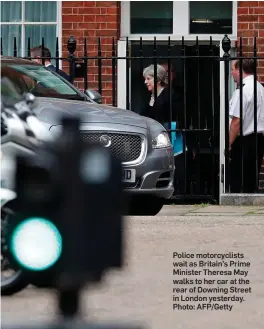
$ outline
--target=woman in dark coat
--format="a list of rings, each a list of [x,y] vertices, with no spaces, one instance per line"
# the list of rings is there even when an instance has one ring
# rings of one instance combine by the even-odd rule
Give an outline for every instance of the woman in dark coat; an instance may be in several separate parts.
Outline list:
[[[148,90],[151,94],[149,101],[142,114],[159,122],[167,129],[180,129],[180,122],[182,118],[183,111],[181,99],[180,95],[175,94],[173,90],[168,88],[167,83],[167,73],[163,66],[158,65],[156,70],[157,74],[156,80],[157,86],[157,95],[156,100],[154,93],[155,89],[154,84],[155,84],[154,73],[154,65],[151,65],[143,70],[143,76],[145,80],[145,84]],[[172,144],[174,148],[175,166],[175,190],[183,189],[184,179],[184,164],[183,141],[183,135],[178,131],[172,131],[170,134]],[[169,126],[171,121],[171,127]]]
[[[154,65],[150,65],[149,67],[145,68],[143,72],[143,76],[145,80],[145,84],[148,90],[151,94],[149,101],[144,110],[142,114],[146,116],[150,117],[158,121],[163,124],[170,121],[170,99],[169,88],[167,88],[167,73],[161,65],[157,65],[157,77],[156,81],[157,85],[157,98],[155,99],[154,93],[155,89],[154,84],[155,84],[154,77]],[[172,101],[173,103],[173,91],[171,91]],[[172,103],[172,114],[174,114],[173,107],[174,107]]]

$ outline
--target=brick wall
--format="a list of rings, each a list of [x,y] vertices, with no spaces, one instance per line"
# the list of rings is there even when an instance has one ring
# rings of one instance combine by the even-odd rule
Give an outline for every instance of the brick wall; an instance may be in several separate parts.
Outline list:
[[[264,1],[238,1],[238,37],[244,37],[243,46],[244,50],[243,52],[245,56],[253,56],[253,52],[254,36],[258,37],[257,38],[257,55],[264,57]],[[258,63],[257,74],[258,72],[258,80],[264,83],[264,60],[259,60]],[[264,160],[263,158],[262,166],[262,170],[260,178],[260,186],[264,193]]]
[[[112,38],[114,37],[115,41],[119,38],[120,30],[120,1],[62,1],[62,17],[63,57],[68,56],[67,45],[67,41],[71,34],[76,38],[77,46],[76,56],[83,56],[83,48],[84,38],[87,38],[88,48],[88,56],[97,56],[97,38],[101,36],[102,46],[102,56],[106,57],[111,56],[112,44]],[[259,55],[264,56],[264,1],[238,1],[238,37],[243,36],[243,53],[246,55],[253,55],[253,48],[254,36],[257,36],[257,50]],[[102,72],[103,74],[103,97],[105,101],[111,103],[111,89],[112,85],[111,68],[111,60],[104,60]],[[89,60],[89,70],[88,74],[89,88],[98,88],[97,60]],[[260,81],[264,82],[264,59],[258,62],[258,77]],[[83,88],[82,82],[77,80],[76,85],[81,88]],[[66,62],[63,69],[68,70]]]
[[[264,1],[238,1],[238,37],[243,37],[243,52],[245,56],[253,56],[253,52],[254,36],[258,37],[257,38],[257,52],[258,56],[264,56]],[[258,77],[259,81],[264,82],[264,60],[258,60]],[[239,38],[238,41],[239,44]]]
[[[68,39],[72,34],[77,42],[76,56],[83,56],[83,50],[84,38],[87,38],[88,52],[88,56],[97,56],[97,43],[98,37],[101,37],[102,57],[111,57],[112,53],[112,39],[115,38],[115,45],[119,37],[120,29],[120,1],[62,1],[62,39],[63,57],[68,57],[67,44]],[[253,50],[254,36],[257,36],[257,50],[259,56],[264,56],[264,1],[238,1],[238,37],[243,36],[243,52],[245,56],[253,55]],[[111,60],[103,60],[102,65],[102,94],[104,103],[112,104],[112,65]],[[96,60],[89,60],[88,67],[88,87],[92,89],[98,89],[98,69]],[[259,81],[264,82],[264,59],[258,62],[258,77]],[[83,84],[82,79],[77,79],[75,85],[83,90]],[[264,159],[263,161],[263,171],[261,179],[261,184],[264,189]],[[66,61],[63,65],[63,69],[68,71],[68,65]]]
[[[77,41],[76,56],[84,56],[84,38],[86,38],[88,47],[88,56],[98,56],[97,47],[98,37],[101,37],[101,48],[103,57],[112,57],[112,44],[113,36],[115,39],[115,45],[119,37],[120,25],[120,1],[62,1],[62,45],[63,53],[62,57],[68,57],[67,42],[69,37],[73,35]],[[112,103],[112,61],[107,59],[102,61],[102,95],[105,103]],[[98,72],[97,61],[93,59],[88,61],[88,87],[91,89],[98,89]],[[77,79],[75,85],[82,89],[83,89],[82,79]],[[68,63],[63,63],[63,69],[68,71]]]

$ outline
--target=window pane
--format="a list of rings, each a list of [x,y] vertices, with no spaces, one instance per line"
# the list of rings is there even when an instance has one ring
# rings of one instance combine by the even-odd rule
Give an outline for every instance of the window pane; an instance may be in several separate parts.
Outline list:
[[[21,25],[1,25],[1,34],[3,46],[3,55],[6,56],[14,56],[14,38],[16,38],[17,54],[17,56],[22,56],[21,51]]]
[[[147,1],[131,1],[130,4],[130,34],[171,34],[173,31],[173,1],[157,1],[153,2]]]
[[[27,25],[29,26],[25,26],[25,45],[29,44],[28,43],[28,38],[30,38],[30,47],[32,48],[38,46],[42,44],[42,38],[44,38],[44,46],[50,49],[51,54],[52,58],[56,56],[56,25]],[[55,60],[52,60],[52,64],[57,65],[56,64]]]
[[[55,1],[26,1],[25,4],[25,21],[36,22],[54,22],[56,21],[57,13],[57,2]]]
[[[22,14],[22,6],[21,1],[1,1],[1,22],[20,22],[22,18],[21,16]]]
[[[190,34],[232,34],[232,1],[189,1],[190,15]]]

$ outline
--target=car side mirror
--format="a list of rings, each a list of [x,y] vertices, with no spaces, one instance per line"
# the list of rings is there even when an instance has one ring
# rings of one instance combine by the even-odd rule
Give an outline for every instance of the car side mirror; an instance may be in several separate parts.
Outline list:
[[[102,97],[100,93],[95,90],[93,90],[87,89],[86,91],[85,89],[85,94],[92,100],[99,104],[102,104]]]

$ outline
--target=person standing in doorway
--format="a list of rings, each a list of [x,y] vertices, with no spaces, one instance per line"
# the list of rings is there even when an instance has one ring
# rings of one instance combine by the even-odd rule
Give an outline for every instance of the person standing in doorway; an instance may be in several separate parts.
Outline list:
[[[44,64],[47,69],[56,72],[56,68],[51,62],[51,53],[49,49],[45,47],[43,49],[41,45],[36,47],[35,47],[30,50],[30,56],[32,59],[32,61],[34,61],[40,64],[42,64],[42,57],[45,57]],[[58,69],[57,73],[67,80],[68,81],[70,81],[70,76],[63,71],[59,69]]]
[[[151,93],[149,101],[142,115],[149,117],[156,120],[162,124],[166,129],[170,129],[170,121],[171,123],[171,129],[174,130],[179,129],[179,118],[182,111],[182,107],[173,90],[169,91],[167,84],[168,80],[168,76],[166,71],[163,66],[157,65],[156,71],[157,75],[156,79],[157,83],[157,96],[156,100],[154,94],[155,90],[154,65],[151,65],[143,70],[143,76],[145,80],[145,84],[149,92]],[[175,179],[174,186],[176,190],[183,190],[184,178],[184,164],[183,141],[183,135],[178,131],[169,132],[174,150],[175,168]],[[169,101],[171,96],[171,102]]]
[[[256,186],[256,176],[260,174],[261,164],[264,154],[264,87],[257,81],[256,87],[257,101],[257,117],[257,155],[256,152],[256,140],[254,130],[254,60],[250,59],[242,59],[242,72],[240,72],[240,65],[239,60],[234,60],[232,63],[232,75],[235,82],[239,85],[240,79],[240,74],[242,74],[242,86],[238,86],[242,88],[243,101],[242,99],[243,106],[242,110],[243,116],[241,119],[240,114],[240,90],[235,90],[232,98],[230,102],[229,115],[230,119],[229,138],[229,148],[228,153],[230,156],[230,187],[231,193],[254,193]],[[240,136],[240,123],[242,119],[243,136]],[[242,144],[243,146],[243,160],[242,157]],[[243,192],[242,189],[242,177],[243,179]]]
[[[170,110],[169,97],[167,85],[167,74],[165,70],[161,65],[157,65],[156,68],[157,75],[156,80],[156,85],[157,95],[156,100],[154,95],[155,91],[154,65],[149,65],[151,66],[146,67],[143,72],[143,76],[145,80],[144,82],[147,88],[150,93],[150,97],[149,101],[147,105],[143,110],[142,114],[158,121],[162,124],[169,121],[170,114]],[[173,107],[172,110],[173,113]]]

